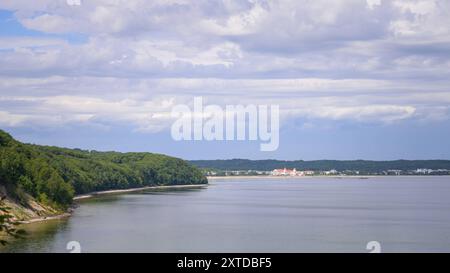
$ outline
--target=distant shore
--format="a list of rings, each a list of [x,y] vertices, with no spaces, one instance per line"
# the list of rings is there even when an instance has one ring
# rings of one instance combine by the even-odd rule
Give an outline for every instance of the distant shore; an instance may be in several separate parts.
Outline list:
[[[368,178],[387,177],[425,177],[450,176],[450,175],[325,175],[303,176],[283,176],[261,175],[255,175],[251,176],[239,175],[234,176],[207,176],[207,180],[228,179],[239,179],[248,178],[281,179],[293,179],[298,178],[302,179],[321,178],[347,178],[364,179]]]
[[[237,176],[208,176],[207,179],[215,180],[216,179],[235,179],[250,178],[281,179],[289,179],[300,178],[302,179],[319,178],[363,178],[375,177],[379,177],[381,176],[371,175],[348,176],[330,175],[325,175],[305,176],[281,176],[263,175],[249,176],[245,176],[239,175],[241,176],[235,175]]]

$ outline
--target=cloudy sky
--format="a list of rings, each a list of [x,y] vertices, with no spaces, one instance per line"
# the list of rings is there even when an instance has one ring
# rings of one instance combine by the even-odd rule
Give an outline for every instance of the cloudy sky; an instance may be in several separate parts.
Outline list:
[[[450,1],[446,0],[246,0],[108,0],[81,0],[81,5],[72,5],[76,0],[0,0],[0,127],[24,142],[101,150],[160,152],[189,159],[243,158],[314,159],[450,159]],[[176,142],[170,137],[171,109],[175,104],[193,102],[194,96],[203,96],[206,104],[279,104],[281,114],[280,148],[274,152],[260,152],[258,141],[196,142]]]

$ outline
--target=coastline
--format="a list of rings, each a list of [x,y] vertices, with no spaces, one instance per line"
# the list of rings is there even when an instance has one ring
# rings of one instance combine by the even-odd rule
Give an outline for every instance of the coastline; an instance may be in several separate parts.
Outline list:
[[[188,184],[186,185],[167,185],[153,186],[149,186],[137,188],[124,189],[114,190],[101,191],[93,192],[76,196],[73,199],[74,201],[87,199],[92,198],[94,198],[98,196],[107,195],[126,193],[133,192],[138,192],[153,189],[166,189],[187,188],[193,188],[204,187],[208,185],[209,184]]]
[[[41,222],[52,220],[57,220],[67,218],[71,216],[72,212],[70,211],[71,212],[67,212],[57,215],[45,217],[35,218],[28,220],[18,222],[21,224],[29,224]]]
[[[207,176],[208,181],[209,180],[224,179],[244,179],[242,178],[260,179],[264,178],[265,179],[301,179],[322,178],[350,178],[361,179],[375,177],[380,177],[382,176],[372,175],[347,176],[331,175],[325,175],[303,176],[281,176],[263,175],[259,175],[247,176],[237,175],[235,176]]]
[[[231,179],[243,179],[247,178],[256,179],[301,179],[324,178],[335,178],[342,179],[340,178],[361,179],[373,178],[384,177],[424,177],[445,176],[450,177],[450,175],[324,175],[302,176],[283,176],[261,175],[246,176],[244,175],[237,175],[235,176],[207,176],[208,180]]]
[[[189,188],[199,188],[208,186],[210,184],[189,184],[185,185],[171,185],[151,186],[136,188],[114,190],[100,191],[94,192],[78,195],[73,198],[74,202],[93,198],[101,196],[119,194],[137,192],[154,189],[166,189]],[[335,175],[333,176],[318,175],[316,176],[282,176],[260,175],[256,176],[207,176],[208,181],[221,180],[248,179],[302,179],[325,178],[333,178],[340,179],[344,178],[359,179],[364,179],[382,177],[386,176],[374,175],[344,176]],[[72,206],[65,212],[60,214],[42,217],[33,218],[28,220],[20,221],[21,224],[28,224],[41,222],[45,221],[63,219],[71,216],[73,212],[76,208],[76,206]],[[420,175],[414,176],[401,175],[396,177],[417,177]]]
[[[154,189],[168,189],[191,188],[199,188],[204,187],[209,185],[207,184],[188,184],[186,185],[169,185],[151,186],[136,188],[115,190],[99,191],[75,196],[73,199],[75,202],[80,200],[84,200],[94,198],[100,196],[119,194],[126,193],[137,192]],[[65,212],[57,215],[42,217],[35,218],[27,220],[21,221],[20,220],[20,224],[28,224],[35,223],[52,220],[57,220],[67,218],[71,216],[73,212],[76,208],[76,206],[72,206]]]

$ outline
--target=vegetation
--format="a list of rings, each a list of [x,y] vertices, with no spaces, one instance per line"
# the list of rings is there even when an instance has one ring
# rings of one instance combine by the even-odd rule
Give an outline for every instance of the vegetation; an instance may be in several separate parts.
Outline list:
[[[280,168],[295,168],[299,170],[324,171],[333,169],[342,172],[348,170],[356,170],[360,172],[360,174],[367,174],[380,173],[387,170],[400,170],[404,171],[413,170],[421,168],[430,169],[445,169],[450,170],[450,160],[406,160],[384,161],[353,160],[351,161],[325,160],[308,161],[298,160],[293,161],[273,160],[258,160],[236,159],[229,160],[203,160],[189,161],[193,164],[200,168],[212,170],[246,170],[269,171]]]
[[[4,131],[0,130],[0,186],[4,186],[9,196],[26,205],[26,196],[30,195],[42,203],[56,208],[63,209],[70,205],[75,194],[81,194],[89,192],[116,189],[122,189],[158,185],[195,184],[203,184],[208,182],[200,171],[183,160],[159,154],[143,153],[126,153],[90,151],[24,144],[17,141]]]

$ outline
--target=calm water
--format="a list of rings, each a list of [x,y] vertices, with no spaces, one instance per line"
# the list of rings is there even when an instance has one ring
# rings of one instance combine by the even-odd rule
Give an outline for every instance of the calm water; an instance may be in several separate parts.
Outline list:
[[[431,251],[450,252],[450,177],[378,177],[366,179],[347,178],[265,179],[224,179],[212,181],[208,188],[167,191],[152,191],[103,197],[82,202],[70,219],[28,225],[31,235],[27,240],[17,241],[8,248],[0,251],[31,252],[67,252],[66,245],[69,241],[79,241],[83,252],[367,252],[366,243],[375,240],[381,243],[383,252],[426,252]]]

